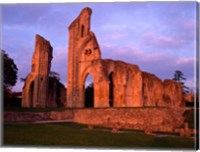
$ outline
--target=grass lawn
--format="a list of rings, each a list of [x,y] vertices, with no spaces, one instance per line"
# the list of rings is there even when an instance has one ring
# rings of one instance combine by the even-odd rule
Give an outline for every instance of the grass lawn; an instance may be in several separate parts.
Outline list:
[[[159,149],[163,148],[168,149],[180,149],[187,148],[194,149],[194,139],[185,138],[177,137],[160,137],[150,136],[146,135],[141,132],[132,131],[126,132],[117,133],[113,133],[108,129],[106,130],[101,128],[95,129],[87,129],[87,126],[73,123],[56,123],[52,124],[4,124],[4,130],[3,128],[4,137],[3,135],[4,142],[3,146],[27,146],[25,147],[32,146],[39,146],[52,147],[50,146],[59,147],[84,147],[111,148],[141,148],[146,149],[148,148]]]

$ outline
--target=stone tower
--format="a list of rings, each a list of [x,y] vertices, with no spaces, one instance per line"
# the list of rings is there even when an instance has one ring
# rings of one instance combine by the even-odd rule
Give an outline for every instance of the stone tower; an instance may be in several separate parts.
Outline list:
[[[41,107],[43,108],[47,106],[48,90],[49,73],[50,71],[52,56],[52,51],[53,49],[49,41],[45,40],[44,38],[39,35],[36,35],[35,38],[35,49],[32,60],[32,66],[31,71],[27,77],[26,80],[25,84],[23,88],[22,101],[22,106],[25,107]]]
[[[68,59],[68,71],[67,76],[68,74],[67,83],[67,107],[83,107],[83,102],[80,101],[83,100],[83,87],[81,84],[81,76],[82,72],[85,68],[85,66],[91,65],[91,61],[100,59],[101,57],[100,49],[95,36],[93,32],[90,31],[90,18],[92,13],[92,9],[85,7],[81,12],[79,16],[73,21],[69,27],[69,38]]]

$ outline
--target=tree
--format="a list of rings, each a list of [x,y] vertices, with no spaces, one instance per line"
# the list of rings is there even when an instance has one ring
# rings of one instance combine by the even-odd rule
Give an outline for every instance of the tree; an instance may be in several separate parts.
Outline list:
[[[17,75],[18,69],[12,58],[9,57],[9,56],[4,50],[0,49],[1,53],[1,57],[3,58],[1,58],[3,61],[3,81],[4,97],[4,107],[8,107],[12,105],[13,101],[12,93],[11,88],[16,84],[17,80]]]
[[[1,54],[3,59],[3,76],[4,88],[8,88],[9,86],[9,88],[15,85],[17,81],[17,75],[18,69],[12,58],[9,57],[7,53],[3,50],[1,50]]]
[[[183,71],[176,70],[174,74],[174,76],[173,80],[182,84],[183,90],[183,92],[184,94],[189,93],[189,87],[185,86],[185,84],[186,78],[185,78],[183,73],[181,72]]]
[[[54,78],[59,81],[60,81],[60,74],[54,71],[50,71],[49,76],[49,78]]]
[[[54,71],[50,71],[49,76],[50,79],[57,79],[55,80],[60,81],[60,74]],[[20,78],[21,83],[22,82],[25,82],[27,78],[27,77],[23,78]]]

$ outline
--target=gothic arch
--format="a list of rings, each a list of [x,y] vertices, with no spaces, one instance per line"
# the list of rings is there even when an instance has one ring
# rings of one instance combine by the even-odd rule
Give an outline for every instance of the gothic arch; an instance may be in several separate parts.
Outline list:
[[[83,89],[84,89],[83,95],[84,103],[84,107],[89,108],[94,107],[94,81],[92,76],[88,73],[85,78]],[[91,79],[92,77],[93,87],[88,87],[90,88],[87,87],[86,89],[86,83],[87,79],[90,75]]]
[[[113,73],[112,71],[109,75],[109,83],[110,81],[109,86],[109,106],[112,107],[114,106],[114,82],[113,77]]]
[[[31,97],[30,95],[31,95],[30,91],[31,93],[31,87],[32,83],[34,84],[34,76],[31,74],[29,74],[25,82],[25,84],[23,88],[23,97],[22,101],[23,99],[22,106],[25,107],[29,107],[33,106],[34,94],[34,86],[32,88],[33,89],[32,92],[33,93]]]
[[[31,81],[29,89],[29,103],[30,107],[33,107],[34,99],[34,89],[35,85],[34,81]]]
[[[95,83],[97,80],[97,78],[92,70],[91,66],[88,67],[87,66],[81,75],[80,77],[81,83],[80,81],[81,86],[80,84],[80,90],[81,88],[80,93],[81,97],[79,98],[83,101],[81,101],[81,104],[84,108],[85,102],[85,82],[88,75],[90,75],[92,77],[94,85],[94,98],[95,96]],[[94,99],[94,106],[95,104],[95,97]]]
[[[107,94],[109,90],[109,83],[107,75],[106,76],[103,70],[102,70],[100,62],[99,63],[91,65],[85,68],[82,73],[81,76],[80,81],[81,79],[80,86],[81,88],[80,93],[81,97],[80,97],[82,105],[84,105],[85,100],[84,91],[84,87],[85,81],[88,75],[90,74],[93,79],[94,87],[94,107],[108,107],[109,105],[109,98]]]

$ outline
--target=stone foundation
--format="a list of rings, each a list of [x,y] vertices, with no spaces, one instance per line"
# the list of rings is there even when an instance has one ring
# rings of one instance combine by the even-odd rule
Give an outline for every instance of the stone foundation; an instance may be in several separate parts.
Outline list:
[[[51,121],[58,120],[73,120],[73,111],[71,110],[65,110],[67,111],[63,111],[57,112],[59,111],[49,112],[4,112],[4,122],[29,122],[44,121],[48,121],[53,120]]]
[[[102,126],[111,128],[115,128],[122,129],[120,128],[129,129],[157,131],[172,132],[184,124],[184,119],[183,114],[185,110],[184,108],[175,109],[169,108],[141,108],[108,108],[86,109],[78,109],[53,112],[4,112],[4,122],[38,121],[47,120],[71,120],[78,123],[92,125]]]
[[[175,129],[179,127],[183,124],[184,120],[183,114],[184,110],[182,109],[160,108],[110,108],[106,109],[92,109],[74,110],[74,122],[78,122],[79,123],[95,125],[108,127],[111,128],[120,128],[131,129],[142,130],[163,131],[169,132],[171,131],[175,131]]]

